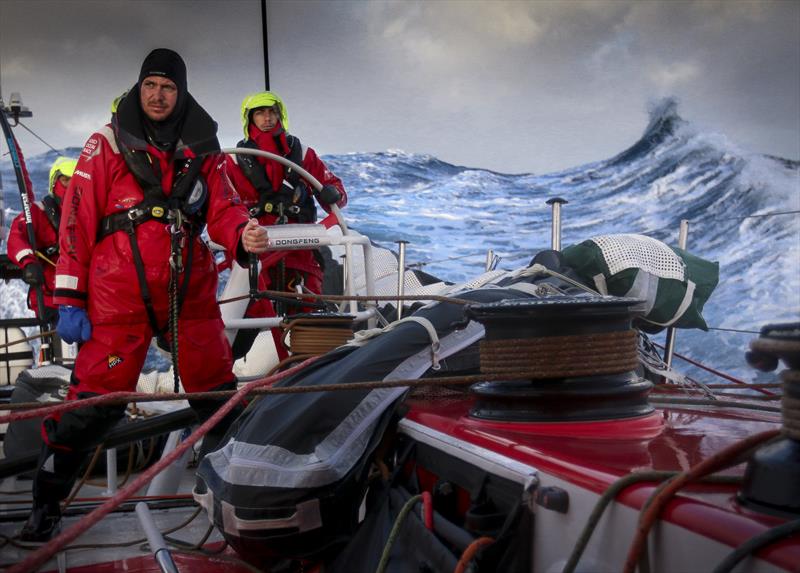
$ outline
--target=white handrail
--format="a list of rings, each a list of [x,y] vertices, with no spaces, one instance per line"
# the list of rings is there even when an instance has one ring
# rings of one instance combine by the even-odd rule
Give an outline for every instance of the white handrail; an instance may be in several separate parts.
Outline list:
[[[354,274],[352,270],[352,244],[359,244],[364,252],[364,265],[367,295],[374,295],[375,291],[374,284],[374,268],[372,246],[367,237],[355,237],[351,235],[342,212],[336,204],[330,204],[330,210],[334,215],[343,235],[338,243],[334,241],[330,244],[343,244],[345,248],[345,264],[347,268],[345,274],[347,278],[345,291],[348,296],[355,297],[355,288],[352,278]],[[322,185],[314,176],[300,166],[282,156],[262,150],[245,148],[224,148],[222,152],[228,154],[238,154],[258,156],[273,160],[295,171],[310,183],[315,190],[321,191]],[[358,305],[356,301],[350,300],[350,313],[356,316],[361,314],[358,310]],[[368,328],[375,327],[376,310],[369,314]],[[368,302],[367,306],[371,308],[377,305],[373,302]],[[233,328],[228,321],[225,328]]]

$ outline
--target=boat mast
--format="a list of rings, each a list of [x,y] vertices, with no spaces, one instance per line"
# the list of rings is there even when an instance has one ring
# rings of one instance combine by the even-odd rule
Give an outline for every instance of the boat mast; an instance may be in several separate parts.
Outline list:
[[[28,187],[23,169],[20,148],[7,117],[12,116],[14,122],[14,126],[18,125],[20,117],[31,117],[32,113],[22,105],[22,100],[18,93],[12,93],[9,99],[9,106],[5,107],[4,101],[0,98],[0,127],[11,157],[17,181],[29,245],[35,256],[37,256],[37,246],[31,212],[32,192]],[[37,310],[40,329],[40,333],[44,334],[47,329],[44,320],[44,299],[43,286],[40,284],[35,286]],[[48,344],[43,340],[42,345],[44,363],[49,362],[52,358]]]
[[[263,44],[263,56],[265,79],[265,90],[270,91],[269,59],[268,38],[267,5],[267,0],[262,0],[261,5],[262,40]]]

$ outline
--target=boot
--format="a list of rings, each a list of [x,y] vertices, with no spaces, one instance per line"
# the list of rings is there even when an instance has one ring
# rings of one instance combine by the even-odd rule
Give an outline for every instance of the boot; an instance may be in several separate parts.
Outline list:
[[[49,541],[60,528],[61,516],[60,504],[57,502],[48,502],[43,504],[35,503],[28,519],[19,534],[19,540],[26,542],[44,542]]]

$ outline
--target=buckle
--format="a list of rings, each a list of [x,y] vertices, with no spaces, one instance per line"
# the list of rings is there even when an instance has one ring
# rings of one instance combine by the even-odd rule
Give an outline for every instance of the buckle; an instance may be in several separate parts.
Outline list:
[[[296,215],[300,213],[300,207],[297,205],[291,205],[287,210],[289,214],[291,214]]]
[[[272,213],[274,206],[272,202],[267,201],[266,203],[265,201],[264,207],[263,209],[265,213]]]
[[[162,218],[165,214],[165,209],[162,207],[157,205],[152,207],[150,212],[153,218]]]
[[[129,220],[134,221],[140,217],[146,212],[141,208],[132,208],[127,211],[127,216]]]

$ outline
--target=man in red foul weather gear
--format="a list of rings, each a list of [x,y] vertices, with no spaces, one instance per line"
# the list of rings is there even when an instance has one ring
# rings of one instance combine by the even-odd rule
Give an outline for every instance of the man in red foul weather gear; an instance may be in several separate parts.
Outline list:
[[[33,224],[36,253],[29,242],[24,213],[20,213],[12,222],[8,237],[8,254],[10,259],[23,269],[23,279],[29,286],[28,307],[37,312],[36,289],[40,287],[44,290],[45,317],[37,317],[46,323],[55,324],[58,317],[57,307],[53,301],[55,266],[58,259],[58,230],[61,214],[63,200],[77,161],[66,157],[58,157],[51,167],[49,181],[48,194],[42,201],[31,204],[31,219]]]
[[[188,92],[185,65],[179,54],[167,49],[155,49],[144,59],[137,83],[120,102],[111,123],[93,134],[83,148],[67,193],[60,228],[60,256],[56,271],[54,302],[59,305],[58,332],[66,342],[83,342],[76,360],[67,400],[81,399],[116,391],[134,391],[152,336],[157,336],[171,349],[185,391],[192,392],[235,388],[231,353],[216,300],[217,273],[212,254],[200,235],[205,227],[211,239],[238,260],[247,262],[248,252],[259,253],[266,249],[266,234],[248,214],[226,175],[226,161],[219,151],[215,122]],[[100,405],[84,407],[44,419],[42,429],[44,444],[33,486],[34,509],[20,536],[30,541],[50,538],[60,519],[59,502],[68,495],[89,448],[101,441],[106,432],[124,416],[125,406]],[[219,403],[189,399],[201,421],[211,415]],[[229,415],[207,438],[204,450],[219,438],[234,416]]]
[[[260,92],[245,96],[241,108],[241,119],[245,137],[236,147],[257,149],[283,156],[305,169],[321,183],[323,188],[318,192],[305,182],[299,174],[276,161],[256,156],[240,154],[228,159],[232,181],[249,211],[263,225],[277,225],[287,223],[314,223],[317,219],[316,201],[328,213],[333,203],[343,208],[348,199],[342,181],[333,174],[313,149],[302,144],[299,138],[288,133],[289,124],[286,106],[278,95],[272,92]],[[317,294],[321,294],[323,274],[319,254],[316,250],[294,250],[281,253],[282,257],[277,263],[262,267],[258,288],[296,292],[298,288]],[[274,316],[275,312],[268,301],[262,300],[250,304],[246,317]],[[297,312],[297,307],[279,308],[278,311]],[[279,343],[278,351],[282,358],[284,354]]]

